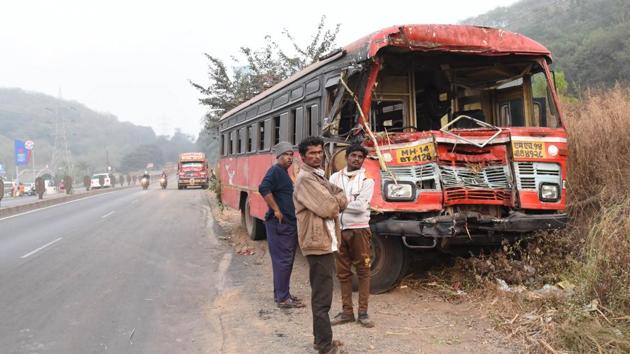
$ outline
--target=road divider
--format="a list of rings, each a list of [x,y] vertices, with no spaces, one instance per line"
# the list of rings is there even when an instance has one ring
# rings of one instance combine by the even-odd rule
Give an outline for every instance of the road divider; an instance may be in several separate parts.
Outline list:
[[[51,199],[47,199],[39,200],[33,203],[26,204],[10,207],[0,209],[0,221],[6,219],[55,206],[65,204],[79,200],[93,197],[107,193],[133,188],[138,186],[126,186],[121,188],[119,188],[92,190],[88,192],[79,194],[73,194],[63,197]]]

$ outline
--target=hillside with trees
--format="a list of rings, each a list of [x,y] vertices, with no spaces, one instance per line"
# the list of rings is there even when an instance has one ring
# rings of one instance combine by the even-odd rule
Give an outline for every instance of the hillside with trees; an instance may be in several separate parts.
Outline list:
[[[612,87],[617,82],[626,85],[630,84],[630,24],[630,0],[552,0],[548,1],[522,0],[509,7],[500,7],[485,14],[462,21],[462,23],[502,28],[511,31],[521,33],[538,41],[550,49],[554,58],[555,70],[564,71],[570,86],[570,91],[574,93],[579,92],[588,87]]]
[[[0,88],[0,160],[11,177],[14,172],[14,139],[32,140],[36,143],[34,150],[36,169],[41,169],[51,161],[55,139],[56,123],[58,131],[58,144],[63,147],[62,124],[65,124],[65,133],[73,171],[64,163],[60,164],[61,170],[56,172],[63,174],[68,173],[79,175],[105,171],[108,165],[113,167],[115,171],[123,172],[141,169],[149,162],[160,164],[167,161],[176,161],[178,152],[195,150],[194,138],[178,131],[171,137],[156,136],[152,128],[140,126],[127,122],[121,122],[112,114],[97,112],[77,102],[59,99],[44,94],[31,92],[13,88]]]

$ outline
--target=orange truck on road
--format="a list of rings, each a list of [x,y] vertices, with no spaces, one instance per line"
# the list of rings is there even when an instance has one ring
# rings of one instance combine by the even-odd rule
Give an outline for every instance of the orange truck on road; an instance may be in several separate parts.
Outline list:
[[[200,186],[205,189],[208,188],[209,177],[208,170],[208,162],[205,154],[201,152],[189,152],[185,153],[181,153],[179,157],[178,166],[178,189],[194,186]]]

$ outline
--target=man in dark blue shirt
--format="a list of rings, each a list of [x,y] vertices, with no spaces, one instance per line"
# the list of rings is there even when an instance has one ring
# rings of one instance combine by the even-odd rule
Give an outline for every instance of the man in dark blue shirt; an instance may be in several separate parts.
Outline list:
[[[295,210],[293,202],[293,182],[288,173],[288,169],[293,165],[293,146],[287,142],[280,142],[272,148],[278,162],[268,170],[259,187],[259,191],[270,208],[265,215],[265,225],[269,251],[272,262],[274,289],[274,299],[279,308],[293,308],[306,306],[298,298],[290,294],[289,285],[298,242]]]

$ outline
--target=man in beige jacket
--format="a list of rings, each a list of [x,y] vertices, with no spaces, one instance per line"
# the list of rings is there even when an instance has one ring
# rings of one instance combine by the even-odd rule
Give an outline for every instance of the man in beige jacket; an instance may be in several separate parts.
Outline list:
[[[308,137],[299,143],[299,152],[304,163],[295,182],[293,198],[297,221],[299,247],[309,263],[309,277],[311,288],[311,303],[313,319],[314,348],[320,353],[340,353],[341,342],[332,340],[332,331],[329,314],[332,302],[333,288],[333,280],[335,269],[335,259],[334,252],[338,251],[340,228],[338,217],[339,213],[346,207],[347,201],[344,191],[327,180],[321,167],[323,158],[323,140],[318,137]]]

